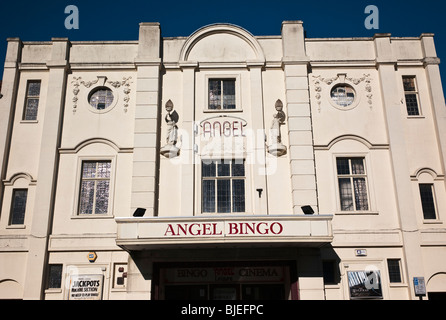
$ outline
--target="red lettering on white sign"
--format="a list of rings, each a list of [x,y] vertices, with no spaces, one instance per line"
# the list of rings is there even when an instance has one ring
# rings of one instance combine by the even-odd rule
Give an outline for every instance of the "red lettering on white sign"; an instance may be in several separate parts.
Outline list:
[[[280,235],[283,231],[283,225],[278,222],[232,222],[227,224],[227,228],[226,235]],[[223,231],[219,229],[217,223],[195,223],[189,224],[185,223],[183,224],[168,224],[164,236],[190,236],[194,237],[203,236],[216,236],[223,235]]]
[[[194,223],[192,224],[168,224],[164,236],[192,236],[209,235],[213,236],[218,235],[222,235],[222,231],[217,231],[217,223],[201,223],[203,224]]]

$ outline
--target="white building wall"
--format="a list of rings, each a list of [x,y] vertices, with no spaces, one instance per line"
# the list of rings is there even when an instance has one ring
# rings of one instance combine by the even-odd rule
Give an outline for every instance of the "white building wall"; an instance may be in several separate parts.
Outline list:
[[[109,42],[71,42],[66,39],[54,39],[50,42],[24,43],[17,39],[9,39],[0,107],[1,208],[0,223],[0,298],[67,299],[70,275],[94,273],[103,276],[103,299],[153,299],[154,265],[159,262],[232,260],[236,256],[226,250],[209,252],[199,240],[193,243],[199,248],[172,257],[161,250],[149,255],[119,241],[136,239],[131,245],[148,249],[146,240],[138,240],[148,229],[146,220],[131,220],[136,208],[146,208],[145,218],[192,221],[200,217],[215,222],[219,215],[208,216],[201,213],[201,160],[206,157],[206,141],[202,140],[201,122],[222,119],[242,119],[251,135],[243,139],[242,155],[246,158],[246,219],[289,219],[313,229],[313,234],[329,228],[323,241],[311,234],[303,240],[263,251],[259,238],[247,238],[239,241],[254,244],[255,249],[243,252],[248,260],[292,260],[297,266],[298,295],[300,299],[350,299],[347,272],[372,268],[380,270],[384,299],[415,299],[412,277],[425,276],[428,292],[446,292],[444,275],[446,189],[444,179],[446,142],[444,101],[432,35],[425,34],[418,38],[392,38],[386,34],[360,39],[304,39],[302,21],[283,22],[281,36],[256,37],[236,26],[226,24],[206,26],[186,38],[162,38],[158,23],[141,23],[139,41]],[[88,217],[78,216],[82,160],[111,160],[110,206],[106,215]],[[335,157],[364,157],[367,177],[369,208],[366,212],[347,212],[341,210]],[[229,112],[207,111],[208,79],[215,78],[236,78],[237,110]],[[178,115],[179,157],[167,158],[158,152],[167,142],[165,105],[170,99]],[[269,153],[270,129],[278,98],[282,101],[287,120],[281,127],[282,142],[287,148],[287,153],[277,158]],[[42,83],[37,121],[22,121],[27,80],[40,79]],[[14,188],[28,188],[28,197],[24,226],[10,226],[9,219],[12,194]],[[421,116],[407,117],[402,80],[403,75],[416,76]],[[438,219],[424,221],[418,183],[433,183]],[[111,88],[115,98],[112,106],[101,112],[88,106],[89,92],[100,86]],[[354,88],[357,97],[350,108],[337,107],[330,97],[331,87],[345,82]],[[46,272],[48,264],[63,264],[62,288],[45,290]],[[390,283],[387,259],[401,259],[402,283]],[[324,285],[322,265],[323,261],[335,261],[337,283]],[[124,286],[115,284],[121,266],[127,274]],[[301,208],[309,204],[315,212],[314,217],[305,217]],[[232,150],[220,154],[214,149],[214,157],[237,156]],[[366,256],[358,256],[355,249],[365,249]],[[89,262],[92,251],[98,256]]]

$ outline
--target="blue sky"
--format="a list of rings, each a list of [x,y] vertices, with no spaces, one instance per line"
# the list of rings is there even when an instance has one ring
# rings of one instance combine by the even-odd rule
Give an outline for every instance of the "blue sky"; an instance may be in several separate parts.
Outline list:
[[[138,23],[143,22],[160,22],[163,36],[187,36],[204,25],[221,22],[233,23],[246,29],[255,35],[280,35],[282,20],[303,20],[308,37],[368,37],[378,33],[390,33],[396,37],[418,36],[422,33],[434,33],[438,55],[446,65],[446,2],[437,0],[416,1],[412,0],[347,0],[328,1],[322,0],[280,0],[264,1],[226,0],[222,1],[212,0],[168,0],[84,1],[61,0],[57,1],[4,1],[0,6],[0,58],[1,64],[0,79],[3,74],[3,67],[8,37],[19,37],[24,41],[47,41],[54,37],[67,37],[71,40],[138,40]],[[379,10],[379,30],[367,30],[364,26],[364,21],[367,16],[364,12],[366,5],[376,5]],[[79,30],[67,30],[64,25],[67,15],[64,11],[67,5],[76,5],[79,10]],[[440,65],[444,85],[446,82],[446,66]]]

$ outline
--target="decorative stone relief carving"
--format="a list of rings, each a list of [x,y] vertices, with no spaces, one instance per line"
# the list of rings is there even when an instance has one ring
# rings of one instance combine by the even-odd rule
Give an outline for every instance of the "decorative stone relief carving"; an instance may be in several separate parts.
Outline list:
[[[345,74],[339,74],[335,77],[329,78],[324,78],[319,75],[313,77],[314,88],[316,101],[318,105],[318,112],[321,112],[321,106],[322,100],[321,102],[323,88],[322,87],[322,83],[324,83],[328,86],[331,86],[334,82],[338,81],[341,83],[345,83],[346,80],[357,86],[363,82],[365,82],[365,93],[367,100],[371,110],[373,106],[373,96],[371,83],[372,79],[371,80],[370,74],[364,74],[362,77],[358,78],[349,77]]]
[[[107,76],[98,76],[96,80],[86,81],[82,80],[82,77],[73,77],[73,81],[71,82],[73,86],[73,113],[75,113],[77,109],[79,99],[78,95],[80,91],[80,87],[81,85],[88,89],[89,88],[95,85],[99,82],[103,87],[106,82],[112,86],[117,89],[123,87],[124,96],[123,101],[124,99],[124,112],[127,112],[129,104],[130,99],[129,95],[131,91],[130,84],[133,82],[129,80],[132,78],[131,76],[127,77],[123,77],[123,81],[107,81]]]
[[[275,102],[275,108],[277,112],[273,117],[272,126],[271,124],[269,139],[269,144],[267,147],[268,152],[274,156],[279,157],[286,154],[287,150],[286,146],[283,145],[281,139],[281,132],[280,128],[285,122],[286,115],[283,111],[283,104],[280,99]]]
[[[320,76],[314,76],[312,77],[316,79],[312,81],[314,81],[316,94],[315,96],[318,104],[318,112],[321,112],[321,102],[322,94],[321,96],[322,91],[321,82],[326,83],[324,84],[330,85],[335,81],[339,79],[339,76],[331,78],[323,78],[319,75]]]
[[[107,83],[116,88],[120,88],[122,85],[123,89],[124,95],[123,101],[124,99],[124,111],[127,112],[130,98],[129,94],[131,93],[130,84],[133,82],[129,80],[132,78],[131,76],[126,78],[124,76],[122,81],[108,81]]]
[[[160,153],[164,156],[168,158],[173,158],[178,156],[180,149],[176,146],[178,139],[178,129],[177,124],[179,120],[179,116],[177,112],[173,110],[174,106],[171,100],[168,100],[165,105],[165,108],[167,112],[165,119],[167,126],[166,145],[161,148]]]

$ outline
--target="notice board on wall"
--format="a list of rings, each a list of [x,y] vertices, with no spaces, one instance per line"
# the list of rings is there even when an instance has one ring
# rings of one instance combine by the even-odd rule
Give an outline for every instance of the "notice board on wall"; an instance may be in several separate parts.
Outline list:
[[[68,300],[102,300],[103,274],[91,274],[87,275],[81,274],[74,274],[76,275],[71,275],[70,280],[69,293]]]

